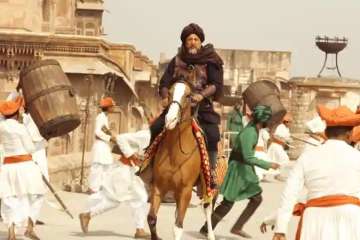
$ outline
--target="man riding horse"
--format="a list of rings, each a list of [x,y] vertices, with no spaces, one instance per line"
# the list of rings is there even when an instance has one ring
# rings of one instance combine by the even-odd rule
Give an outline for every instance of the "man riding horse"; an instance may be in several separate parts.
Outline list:
[[[165,125],[165,117],[168,110],[169,100],[169,90],[176,81],[182,80],[191,84],[193,88],[192,100],[193,104],[192,112],[196,114],[200,125],[205,134],[207,142],[207,147],[212,173],[212,184],[215,188],[215,171],[217,159],[217,145],[220,139],[220,134],[218,124],[220,124],[220,116],[214,111],[213,100],[217,100],[221,96],[223,88],[223,61],[216,52],[212,44],[202,45],[205,39],[204,33],[201,27],[194,23],[191,23],[182,30],[181,37],[182,45],[179,49],[178,53],[170,62],[165,72],[160,81],[159,92],[162,99],[162,104],[165,109],[157,119],[153,123],[150,127],[151,135],[151,142],[162,131]]]

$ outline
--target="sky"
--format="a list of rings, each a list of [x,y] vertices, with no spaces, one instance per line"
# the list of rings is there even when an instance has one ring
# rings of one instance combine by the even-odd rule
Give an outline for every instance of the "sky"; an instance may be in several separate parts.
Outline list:
[[[157,63],[161,52],[165,53],[168,58],[172,57],[181,43],[179,36],[183,27],[192,22],[198,23],[204,30],[206,35],[205,43],[212,43],[216,48],[235,49],[292,51],[291,76],[316,76],[322,66],[324,55],[315,45],[315,36],[320,35],[347,37],[349,41],[348,45],[339,55],[339,64],[342,75],[351,78],[360,79],[360,0],[224,0],[220,1],[202,0],[105,0],[105,9],[103,23],[107,39],[114,42],[133,44],[138,49]],[[335,72],[328,71],[323,75],[335,75]],[[334,65],[333,59],[329,59],[329,65]]]

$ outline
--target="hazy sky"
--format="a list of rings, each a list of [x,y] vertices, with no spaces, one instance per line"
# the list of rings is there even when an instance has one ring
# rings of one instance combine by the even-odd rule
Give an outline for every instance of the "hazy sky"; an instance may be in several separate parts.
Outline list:
[[[181,43],[179,39],[180,32],[185,25],[191,22],[195,22],[202,26],[206,35],[206,42],[211,42],[218,48],[250,49],[259,50],[280,50],[292,52],[292,76],[306,75],[313,76],[319,72],[323,59],[323,53],[315,47],[314,39],[317,34],[350,38],[348,46],[339,56],[340,69],[343,76],[360,79],[360,0],[354,0],[224,0],[220,1],[202,0],[105,0],[104,24],[106,36],[110,41],[131,43],[157,63],[161,52],[165,52],[169,58],[176,53],[176,49]]]

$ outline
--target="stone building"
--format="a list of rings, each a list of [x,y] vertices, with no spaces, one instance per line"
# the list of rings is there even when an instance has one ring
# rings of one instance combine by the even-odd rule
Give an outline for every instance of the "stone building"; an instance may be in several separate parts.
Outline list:
[[[0,98],[4,99],[17,86],[20,71],[40,59],[56,59],[70,80],[77,94],[77,101],[80,110],[82,123],[76,130],[64,136],[51,139],[49,143],[48,154],[51,160],[49,166],[52,172],[52,180],[59,182],[63,179],[71,180],[78,174],[83,146],[88,153],[92,145],[94,122],[98,109],[97,105],[102,96],[109,95],[113,97],[117,104],[114,112],[110,116],[110,127],[115,132],[124,132],[137,130],[145,126],[148,120],[144,115],[156,115],[158,110],[157,105],[157,98],[155,85],[157,81],[157,69],[153,62],[131,45],[115,43],[104,40],[101,36],[103,32],[102,26],[103,0],[1,0],[0,5],[2,12],[0,16]],[[88,120],[85,133],[86,100],[89,99]],[[71,172],[65,170],[57,164],[64,161],[68,164],[65,169],[71,169]],[[87,156],[86,161],[90,160]]]
[[[291,53],[283,51],[265,51],[253,50],[231,49],[215,49],[222,58],[224,62],[224,80],[227,90],[226,95],[235,95],[236,92],[240,93],[245,90],[247,86],[253,82],[260,80],[285,81],[288,81],[290,77]]]
[[[290,129],[292,134],[297,137],[304,139],[308,138],[305,132],[305,123],[313,118],[317,116],[316,107],[319,103],[330,107],[336,107],[340,105],[347,105],[351,110],[356,111],[356,107],[360,102],[360,84],[359,80],[343,78],[327,77],[323,77],[319,78],[315,77],[296,77],[298,78],[293,78],[289,81],[290,89],[290,110],[294,120]],[[294,141],[295,148],[290,151],[290,156],[292,159],[296,159],[302,151],[304,145],[302,142]]]
[[[232,109],[233,105],[237,102],[240,101],[242,92],[253,82],[264,80],[269,80],[274,82],[279,88],[284,87],[290,78],[291,56],[291,52],[282,51],[260,50],[228,49],[215,49],[224,61],[224,97],[222,101],[222,107],[218,110],[222,112],[223,122],[222,126],[224,130],[228,112],[229,113]],[[283,92],[283,98],[286,99],[286,92]]]

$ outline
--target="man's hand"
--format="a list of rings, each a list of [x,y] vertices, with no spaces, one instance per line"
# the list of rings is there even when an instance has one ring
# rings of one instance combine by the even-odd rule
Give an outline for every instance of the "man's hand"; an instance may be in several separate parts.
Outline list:
[[[193,101],[195,101],[197,103],[201,102],[204,98],[203,95],[199,94],[193,94],[195,95],[191,95],[193,96],[191,97]]]
[[[161,100],[161,104],[163,108],[166,108],[169,104],[169,100],[166,96],[166,98],[164,98]]]
[[[116,139],[115,135],[111,134],[113,133],[106,127],[104,125],[101,129],[104,133],[111,136],[110,141],[110,142],[115,143],[116,143]]]
[[[275,170],[279,168],[280,168],[280,164],[273,162],[271,163],[271,167],[269,167]]]
[[[281,233],[275,233],[273,237],[273,240],[286,240],[286,238],[285,234]]]
[[[106,127],[104,125],[101,129],[104,133],[108,135],[112,135],[111,131]]]
[[[116,143],[116,137],[112,135],[110,139],[110,142],[115,143]]]
[[[263,222],[260,227],[260,230],[263,234],[267,232],[267,224],[264,222]],[[274,230],[275,226],[273,225],[271,225],[271,230]]]
[[[136,166],[141,166],[142,162],[140,159],[140,156],[139,155],[135,153],[136,154],[134,154],[128,158],[130,159],[128,160],[132,161],[132,163]]]

